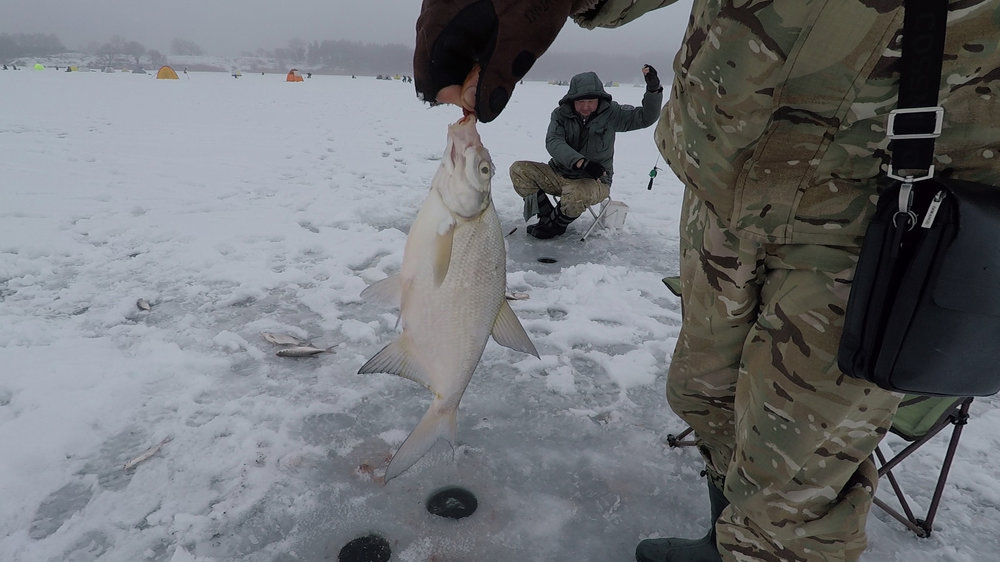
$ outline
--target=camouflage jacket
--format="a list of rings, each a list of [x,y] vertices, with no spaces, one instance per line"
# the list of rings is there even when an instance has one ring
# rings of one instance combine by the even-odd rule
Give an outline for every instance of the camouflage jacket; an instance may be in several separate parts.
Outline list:
[[[582,157],[602,165],[608,173],[601,180],[610,185],[612,180],[614,149],[616,133],[630,131],[647,127],[657,120],[662,102],[662,92],[644,92],[641,107],[617,104],[604,88],[598,76],[592,72],[586,72],[573,76],[568,90],[552,113],[546,136],[546,147],[552,158],[548,164],[558,173],[566,178],[580,178],[589,177],[584,171],[574,168],[574,164]],[[598,108],[586,121],[573,109],[573,101],[582,98],[595,98],[599,100]]]
[[[687,187],[713,207],[738,235],[765,243],[858,244],[869,221],[889,158],[885,134],[887,115],[895,106],[902,18],[902,0],[797,0],[789,3],[769,0],[695,0],[683,43],[675,58],[671,98],[662,110],[655,136],[660,152]],[[945,108],[944,129],[936,144],[935,167],[939,175],[1000,185],[1000,0],[951,0],[939,103]],[[573,17],[583,27],[617,27],[673,0],[606,0],[595,9]]]

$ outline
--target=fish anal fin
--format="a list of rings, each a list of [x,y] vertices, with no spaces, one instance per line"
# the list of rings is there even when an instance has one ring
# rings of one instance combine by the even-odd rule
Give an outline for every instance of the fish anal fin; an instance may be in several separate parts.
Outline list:
[[[396,306],[400,305],[402,290],[402,283],[399,275],[394,275],[373,283],[361,292],[361,296],[366,299],[376,302]]]
[[[379,373],[394,374],[420,384],[433,391],[429,378],[424,369],[415,361],[407,350],[404,338],[401,337],[385,347],[365,363],[359,370],[358,374]]]
[[[443,402],[436,397],[421,420],[393,456],[386,470],[385,482],[389,481],[411,467],[432,448],[439,439],[446,439],[453,448],[456,431],[456,425],[457,403],[452,407],[442,407]]]
[[[506,299],[502,303],[493,327],[492,336],[497,343],[503,346],[539,357],[538,352]]]
[[[448,272],[451,260],[454,240],[455,222],[452,220],[443,223],[439,229],[434,243],[433,262],[432,262],[434,281],[436,287],[440,287],[444,280]]]

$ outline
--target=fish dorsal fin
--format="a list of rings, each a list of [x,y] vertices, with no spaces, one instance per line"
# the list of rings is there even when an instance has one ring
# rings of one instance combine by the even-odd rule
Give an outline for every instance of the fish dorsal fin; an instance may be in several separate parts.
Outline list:
[[[453,219],[442,223],[437,233],[433,255],[433,263],[432,263],[435,287],[440,287],[444,280],[448,272],[452,255],[455,228],[456,224]]]
[[[538,352],[507,301],[503,300],[493,327],[492,336],[497,343],[503,346],[539,357]]]
[[[380,373],[394,374],[418,383],[431,390],[431,384],[429,378],[423,368],[413,360],[407,350],[402,336],[384,348],[361,367],[358,372],[359,374]]]
[[[366,299],[376,302],[393,306],[399,306],[401,301],[402,287],[401,279],[399,275],[394,275],[373,283],[361,292],[361,296]]]

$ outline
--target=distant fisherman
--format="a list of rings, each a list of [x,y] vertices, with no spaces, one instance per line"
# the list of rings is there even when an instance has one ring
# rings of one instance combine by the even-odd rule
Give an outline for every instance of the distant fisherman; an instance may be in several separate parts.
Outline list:
[[[612,183],[615,133],[645,128],[656,122],[662,101],[662,88],[655,69],[648,64],[641,69],[647,85],[640,107],[617,104],[604,88],[598,75],[592,72],[578,74],[572,78],[568,90],[550,116],[545,145],[551,158],[547,164],[528,161],[515,161],[509,171],[514,190],[525,199],[524,220],[538,214],[538,223],[527,226],[527,232],[536,238],[548,239],[565,233],[567,226],[590,206],[599,203],[609,196]],[[558,197],[558,204],[553,207],[547,195]]]

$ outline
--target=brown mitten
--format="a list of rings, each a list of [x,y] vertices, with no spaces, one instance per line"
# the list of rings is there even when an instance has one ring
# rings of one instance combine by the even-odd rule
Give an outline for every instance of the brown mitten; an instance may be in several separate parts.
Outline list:
[[[414,80],[417,93],[424,101],[436,103],[439,90],[448,86],[463,85],[478,64],[479,73],[475,85],[474,106],[465,109],[474,111],[480,121],[489,122],[498,116],[507,104],[515,85],[527,72],[553,41],[571,14],[592,7],[595,0],[424,0],[416,26],[416,47],[414,57]]]

